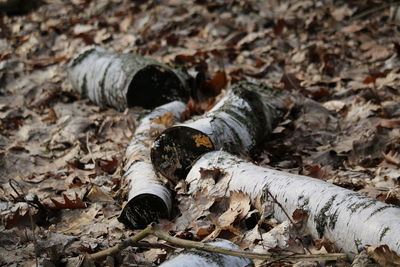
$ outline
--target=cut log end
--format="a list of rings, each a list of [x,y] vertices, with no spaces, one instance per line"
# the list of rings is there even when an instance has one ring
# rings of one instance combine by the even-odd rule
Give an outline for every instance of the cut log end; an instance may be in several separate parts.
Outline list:
[[[189,90],[184,89],[184,85],[178,76],[171,70],[165,68],[160,65],[149,65],[138,71],[130,83],[127,93],[127,97],[128,107],[137,106],[141,106],[148,109],[160,106],[170,101],[177,100],[187,100],[189,97]]]
[[[169,215],[168,208],[164,201],[159,197],[155,195],[151,194],[141,194],[131,199],[127,204],[126,204],[121,213],[118,219],[120,222],[128,226],[133,229],[143,229],[150,223],[158,221],[158,219],[162,218],[169,219]]]
[[[176,182],[179,177],[186,177],[192,166],[192,163],[196,161],[203,154],[214,150],[215,147],[211,140],[207,135],[200,131],[186,126],[175,126],[168,129],[155,140],[151,152],[151,159],[156,170],[163,175],[174,182]]]

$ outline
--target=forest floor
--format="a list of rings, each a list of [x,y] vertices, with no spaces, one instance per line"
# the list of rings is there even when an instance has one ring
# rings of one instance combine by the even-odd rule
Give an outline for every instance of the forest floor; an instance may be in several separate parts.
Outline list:
[[[278,89],[288,91],[295,97],[306,97],[305,103],[299,106],[294,104],[266,143],[258,147],[251,159],[259,165],[310,176],[362,193],[390,204],[400,205],[400,13],[398,4],[375,0],[329,1],[279,1],[203,0],[193,1],[57,0],[46,3],[26,14],[2,14],[0,18],[0,183],[0,266],[35,266],[36,259],[46,266],[61,266],[66,259],[86,253],[92,253],[117,244],[134,233],[117,220],[124,202],[121,178],[125,151],[132,137],[141,108],[133,108],[124,112],[94,105],[74,92],[66,74],[67,63],[86,47],[96,45],[115,51],[147,55],[163,62],[186,67],[191,74],[206,78],[206,88],[214,94],[240,80],[258,80]],[[264,240],[252,234],[255,226],[236,224],[235,231],[223,230],[219,237],[229,238],[244,249],[281,252],[285,251],[304,252],[304,246],[313,253],[337,251],[328,240],[297,241],[303,236],[294,237],[286,224],[269,219],[256,230],[270,236]],[[124,250],[119,258],[108,266],[150,266],[163,262],[175,249],[153,249],[132,247]],[[181,237],[199,240],[212,233],[215,227],[213,218],[224,211],[206,208],[201,214],[203,227],[201,233],[189,221],[187,225],[175,225],[176,219],[161,222],[165,229]],[[190,211],[184,209],[190,196],[177,194],[177,214],[183,216]],[[290,266],[290,263],[274,263],[270,266]],[[153,237],[146,240],[155,243],[160,241]],[[347,262],[326,264],[345,266]],[[206,95],[211,92],[205,91],[198,94]],[[257,267],[266,263],[258,261]]]

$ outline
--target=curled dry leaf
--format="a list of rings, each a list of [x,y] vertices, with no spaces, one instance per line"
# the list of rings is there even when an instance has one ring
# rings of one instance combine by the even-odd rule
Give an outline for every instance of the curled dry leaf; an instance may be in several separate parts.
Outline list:
[[[378,247],[369,246],[366,250],[369,255],[377,262],[378,262],[380,266],[384,267],[388,267],[399,266],[400,264],[400,258],[394,251],[390,250],[388,246],[386,245],[382,245]]]
[[[250,199],[249,195],[245,194],[242,192],[233,192],[229,198],[229,205],[225,212],[224,212],[215,220],[216,228],[206,239],[213,239],[218,237],[222,230],[227,230],[236,235],[239,235],[240,233],[234,226],[234,224],[244,219],[250,210]]]
[[[216,182],[218,182],[225,174],[225,173],[222,169],[214,167],[213,168],[207,169],[201,168],[200,171],[201,175],[201,179],[204,179],[211,178]]]
[[[169,127],[175,124],[175,118],[173,114],[174,113],[169,112],[164,115],[160,117],[158,117],[154,119],[153,120],[154,123],[161,124],[167,127]]]
[[[96,159],[95,161],[97,169],[98,168],[102,171],[103,171],[109,174],[113,174],[116,170],[118,166],[118,161],[114,156],[111,160],[101,159]]]
[[[315,244],[316,248],[320,250],[320,249],[325,248],[326,251],[330,253],[334,253],[337,252],[335,246],[332,241],[324,237],[324,238],[316,240],[315,239]]]
[[[87,198],[93,202],[114,202],[113,198],[108,194],[106,193],[97,186],[95,186],[97,185],[93,186],[89,193],[88,192]]]
[[[292,218],[296,227],[300,228],[305,225],[308,219],[309,215],[307,211],[301,209],[297,209],[293,212],[292,217]]]

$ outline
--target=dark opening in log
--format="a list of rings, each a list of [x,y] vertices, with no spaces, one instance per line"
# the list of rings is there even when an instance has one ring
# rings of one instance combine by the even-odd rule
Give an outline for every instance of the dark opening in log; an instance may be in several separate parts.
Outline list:
[[[185,177],[190,170],[192,163],[196,161],[202,155],[208,152],[215,150],[215,147],[210,138],[204,133],[196,129],[185,126],[177,126],[166,129],[163,133],[157,140],[153,148],[154,150],[154,155],[152,154],[153,165],[158,166],[156,169],[160,170],[163,175],[167,177]],[[162,157],[158,156],[156,152],[162,150]]]
[[[129,226],[134,229],[138,229],[145,228],[149,223],[153,222],[159,218],[169,218],[169,212],[170,208],[167,207],[163,199],[153,194],[140,194],[129,201],[135,204],[133,205],[127,204],[122,211],[118,219],[122,223]]]
[[[190,90],[188,83],[189,75],[182,71],[170,67],[151,58],[130,54],[122,54],[111,52],[99,47],[95,47],[81,53],[72,60],[68,67],[69,79],[77,92],[87,97],[94,103],[103,106],[110,106],[123,111],[126,107],[140,106],[151,109],[174,100],[188,101]]]
[[[176,73],[159,65],[149,65],[138,71],[132,79],[127,93],[128,107],[137,106],[141,106],[145,108],[153,108],[166,103],[174,99],[188,99],[188,92],[179,78]],[[182,95],[183,91],[185,95]]]
[[[273,103],[276,91],[260,83],[246,82],[242,82],[234,85],[216,105],[213,109],[201,116],[195,118],[180,125],[174,126],[164,131],[155,141],[151,150],[151,158],[153,165],[157,171],[167,178],[175,182],[180,179],[184,178],[190,170],[193,163],[202,155],[207,152],[214,150],[225,150],[236,154],[245,153],[249,154],[252,149],[270,134],[280,113]]]

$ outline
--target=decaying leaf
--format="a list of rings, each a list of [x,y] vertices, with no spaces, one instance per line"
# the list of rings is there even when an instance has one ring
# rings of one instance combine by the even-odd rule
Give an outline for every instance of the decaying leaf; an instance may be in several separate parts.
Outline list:
[[[333,242],[326,238],[322,238],[322,239],[315,240],[315,244],[316,248],[320,250],[323,246],[328,253],[333,253],[337,252],[337,251]]]
[[[205,169],[201,168],[200,172],[201,174],[201,178],[203,179],[207,179],[211,178],[217,183],[225,174],[226,173],[222,170],[214,167],[214,168],[209,169]]]
[[[111,160],[103,159],[96,159],[95,161],[96,167],[105,172],[109,174],[113,174],[116,170],[118,167],[118,162],[117,158],[113,157]]]
[[[216,228],[206,239],[213,239],[219,236],[222,230],[227,230],[236,235],[240,235],[240,231],[235,228],[234,224],[244,219],[249,211],[250,209],[250,197],[242,192],[234,192],[227,200],[229,204],[225,211],[220,215],[214,221]]]
[[[87,195],[87,198],[93,202],[114,202],[114,200],[110,195],[106,193],[101,189],[97,186],[95,186],[97,185],[93,186]]]
[[[36,218],[37,216],[34,214],[29,210],[21,214],[21,210],[18,208],[12,215],[5,219],[5,229],[10,229],[14,227],[31,227],[34,222],[35,224]]]
[[[51,202],[55,205],[54,206],[46,205],[48,209],[83,209],[87,207],[86,203],[81,200],[76,192],[75,195],[75,199],[72,200],[68,198],[69,197],[65,194],[62,194],[64,201],[64,203],[60,202],[57,200],[53,198],[50,198]]]
[[[380,245],[382,246],[375,247],[371,246],[367,247],[366,251],[374,260],[380,264],[380,266],[385,267],[399,266],[400,264],[400,258],[396,253],[389,249],[390,248],[386,245]]]
[[[175,119],[173,114],[171,113],[166,113],[166,114],[160,117],[153,119],[153,122],[156,123],[164,125],[165,127],[169,127],[175,124]]]
[[[296,227],[300,228],[299,229],[306,224],[309,216],[308,212],[305,211],[301,209],[297,209],[293,212],[292,217],[293,221]]]

